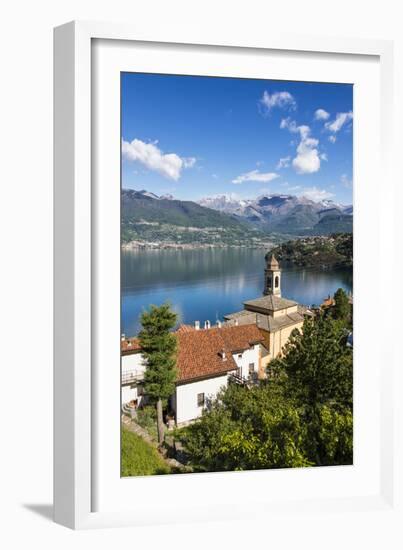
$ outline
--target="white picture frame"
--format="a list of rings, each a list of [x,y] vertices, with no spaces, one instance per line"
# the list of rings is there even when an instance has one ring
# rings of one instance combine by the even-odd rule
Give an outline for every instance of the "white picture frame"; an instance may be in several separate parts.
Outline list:
[[[367,210],[376,219],[367,232],[374,244],[372,252],[365,244],[364,231],[358,232],[363,252],[355,248],[361,288],[354,296],[363,299],[372,288],[363,271],[370,266],[371,254],[375,264],[373,274],[377,277],[380,264],[393,256],[394,239],[390,207],[394,196],[392,160],[393,82],[393,46],[391,42],[279,34],[234,36],[228,30],[218,37],[204,29],[199,37],[188,36],[185,29],[157,36],[147,29],[141,30],[131,26],[105,23],[72,22],[55,29],[54,53],[55,113],[55,333],[54,407],[55,429],[54,458],[54,489],[55,521],[72,528],[83,528],[224,519],[241,519],[246,517],[235,496],[239,494],[253,512],[249,517],[286,510],[297,513],[308,508],[312,514],[342,510],[379,512],[387,510],[393,514],[395,498],[394,401],[393,370],[397,360],[393,345],[382,351],[382,366],[374,364],[381,359],[379,344],[363,335],[368,311],[363,305],[361,319],[359,309],[354,320],[362,329],[362,344],[353,361],[373,363],[367,383],[359,377],[360,388],[378,402],[373,425],[380,429],[374,435],[376,456],[357,482],[360,464],[354,466],[355,470],[331,468],[306,469],[302,471],[252,472],[182,476],[164,476],[129,480],[151,495],[141,506],[129,505],[117,479],[106,480],[109,471],[116,471],[116,418],[112,419],[114,403],[105,396],[106,388],[119,392],[119,371],[110,375],[98,377],[98,363],[105,352],[113,358],[117,349],[99,349],[100,336],[108,329],[104,313],[112,306],[114,313],[108,322],[116,321],[115,302],[103,299],[106,284],[116,283],[119,268],[115,249],[118,226],[109,226],[112,237],[105,234],[101,253],[98,244],[101,232],[100,219],[105,219],[105,209],[110,209],[112,222],[118,220],[119,208],[116,202],[116,190],[98,190],[99,167],[94,157],[94,149],[108,151],[114,142],[104,141],[109,124],[116,125],[116,102],[109,118],[93,131],[99,102],[115,98],[113,88],[105,87],[104,97],[94,102],[94,88],[99,82],[96,70],[100,57],[105,69],[101,78],[116,72],[116,48],[120,48],[121,70],[127,70],[133,58],[140,68],[152,72],[161,62],[161,51],[169,47],[171,59],[173,50],[203,55],[208,50],[211,67],[220,55],[262,56],[267,54],[313,58],[320,53],[329,64],[359,56],[364,64],[374,62],[377,68],[369,70],[367,78],[379,78],[373,89],[372,101],[379,101],[379,111],[367,128],[380,136],[380,142],[368,131],[367,150],[373,152],[372,167],[383,166],[382,196],[374,180],[376,174],[367,173],[368,189],[359,195],[358,230],[370,220]],[[395,287],[393,269],[383,274],[383,284],[374,290],[377,302],[384,312],[394,315],[385,290]],[[207,499],[191,504],[192,491],[204,486],[220,487],[228,499],[211,503]],[[153,497],[162,485],[173,500],[169,511],[155,504]],[[104,168],[113,176],[120,150],[118,142]],[[105,56],[94,48],[104,40],[115,46],[115,52]],[[258,492],[271,474],[272,497]],[[117,269],[100,279],[99,272],[114,261]],[[275,496],[281,487],[294,486],[281,501]],[[123,52],[131,44],[141,49],[125,58]],[[365,173],[365,165],[360,159],[358,178]],[[326,483],[333,487],[333,494],[326,495]],[[184,75],[189,62],[185,57],[177,63],[184,63]],[[363,431],[363,450],[369,438]],[[113,444],[104,446],[110,432]],[[365,342],[372,343],[373,352],[365,348]],[[363,400],[362,417],[369,402]],[[354,123],[354,132],[360,132],[359,124]],[[151,57],[139,58],[146,50]],[[111,330],[119,332],[119,324]]]

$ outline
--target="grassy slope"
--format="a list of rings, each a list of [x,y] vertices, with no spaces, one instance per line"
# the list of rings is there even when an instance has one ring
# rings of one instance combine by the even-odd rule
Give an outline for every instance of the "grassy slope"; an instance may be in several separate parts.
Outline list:
[[[140,437],[124,428],[123,427],[121,436],[122,454],[122,460],[121,473],[122,477],[135,476],[153,475],[160,474],[166,474],[170,473],[170,469],[160,456],[155,448],[150,445]]]

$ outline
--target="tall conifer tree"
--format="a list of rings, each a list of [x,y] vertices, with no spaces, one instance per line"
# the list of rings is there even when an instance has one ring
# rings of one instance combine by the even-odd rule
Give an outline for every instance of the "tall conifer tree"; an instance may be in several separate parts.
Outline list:
[[[163,411],[163,401],[167,399],[174,393],[176,376],[176,352],[177,342],[175,336],[170,332],[177,322],[177,316],[171,309],[169,304],[164,304],[160,306],[151,305],[149,311],[144,311],[141,317],[142,330],[138,333],[146,364],[144,383],[145,392],[156,406],[157,412],[158,438],[159,444],[163,444],[164,436]]]

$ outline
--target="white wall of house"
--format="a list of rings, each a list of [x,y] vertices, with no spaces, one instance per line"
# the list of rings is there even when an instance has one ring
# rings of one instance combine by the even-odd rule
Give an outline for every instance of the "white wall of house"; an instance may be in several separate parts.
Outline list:
[[[215,398],[220,389],[227,386],[228,382],[228,375],[221,376],[177,386],[175,394],[172,399],[172,403],[176,416],[176,420],[178,424],[190,421],[201,416],[203,408],[197,405],[197,394],[205,393],[205,400]],[[258,373],[260,357],[259,344],[256,344],[251,348],[238,353],[232,354],[236,365],[242,369],[242,376],[246,378],[249,376],[249,365],[253,363],[254,372]],[[144,375],[145,367],[141,353],[135,353],[122,356],[122,380],[124,380],[124,376],[134,372]],[[121,387],[122,404],[124,404],[137,399],[140,406],[142,397],[138,395],[137,388],[135,384],[126,384]]]
[[[237,367],[242,369],[242,376],[248,379],[249,373],[249,365],[252,364],[254,365],[253,369],[255,373],[258,373],[259,367],[259,360],[260,356],[259,351],[259,344],[256,344],[251,348],[238,353],[233,354],[233,357],[237,365]]]
[[[177,424],[188,422],[201,416],[204,407],[198,406],[197,395],[204,393],[205,398],[205,402],[209,399],[215,398],[217,394],[222,388],[227,386],[228,382],[228,376],[226,373],[225,375],[180,385],[176,386],[176,395],[174,401],[176,409],[175,411]]]
[[[138,352],[122,356],[122,376],[121,397],[122,405],[137,400],[139,405],[141,404],[142,396],[139,396],[137,386],[135,383],[125,383],[127,377],[134,373],[138,374],[140,378],[144,375],[145,367],[142,354]]]
[[[145,369],[145,365],[143,359],[142,353],[138,352],[136,353],[128,354],[122,356],[122,375],[130,371],[137,371],[144,374]]]
[[[121,387],[121,389],[122,405],[138,399],[137,385],[126,385]]]

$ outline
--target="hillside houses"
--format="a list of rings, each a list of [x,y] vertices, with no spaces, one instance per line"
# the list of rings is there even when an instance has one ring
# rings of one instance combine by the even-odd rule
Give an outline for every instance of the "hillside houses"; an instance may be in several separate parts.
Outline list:
[[[247,326],[227,327],[217,327],[202,329],[186,326],[180,327],[176,334],[178,341],[177,364],[177,379],[175,391],[170,400],[170,407],[175,415],[176,424],[180,425],[198,418],[221,389],[227,386],[230,381],[243,384],[254,383],[263,375],[261,368],[261,356],[268,352],[264,346],[264,336],[256,325],[252,324]],[[122,344],[122,404],[133,402],[137,407],[146,403],[142,385],[145,368],[138,339],[123,339]]]

